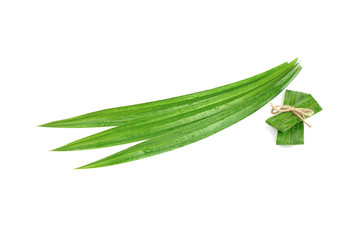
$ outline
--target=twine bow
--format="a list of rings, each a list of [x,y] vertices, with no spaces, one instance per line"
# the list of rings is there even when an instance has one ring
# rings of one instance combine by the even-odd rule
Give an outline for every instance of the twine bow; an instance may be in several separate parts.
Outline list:
[[[314,114],[314,111],[310,109],[304,108],[296,108],[291,106],[285,105],[278,105],[274,106],[271,102],[270,104],[271,108],[272,108],[271,113],[274,114],[282,113],[287,112],[291,112],[304,122],[307,126],[311,127],[311,125],[306,122],[305,119],[305,118],[310,116]]]

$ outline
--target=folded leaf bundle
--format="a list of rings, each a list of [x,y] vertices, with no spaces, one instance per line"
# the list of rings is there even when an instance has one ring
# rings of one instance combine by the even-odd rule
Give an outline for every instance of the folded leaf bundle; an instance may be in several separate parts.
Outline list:
[[[296,59],[292,62],[282,64],[265,72],[250,78],[220,87],[200,92],[163,100],[103,110],[68,119],[53,122],[43,125],[49,127],[93,127],[113,126],[115,127],[68,144],[55,150],[62,151],[90,149],[112,146],[144,140],[143,142],[95,162],[79,168],[91,168],[107,166],[132,161],[176,149],[200,140],[216,133],[234,124],[258,110],[281,92],[296,76],[300,72],[301,68]]]
[[[300,145],[304,144],[304,124],[303,122],[299,122],[288,130],[284,132],[278,131],[277,134],[276,144],[279,145]],[[287,105],[292,106],[298,101],[309,94],[301,92],[296,91],[286,90],[284,99],[283,104],[283,105]]]
[[[267,119],[266,123],[282,132],[286,132],[287,131],[294,126],[299,123],[303,121],[291,112],[286,112],[284,113],[278,114],[274,116]],[[312,94],[307,94],[299,100],[295,102],[292,106],[296,108],[305,108],[313,110],[314,114],[312,116],[321,111],[322,109],[320,105],[318,103],[311,95]]]

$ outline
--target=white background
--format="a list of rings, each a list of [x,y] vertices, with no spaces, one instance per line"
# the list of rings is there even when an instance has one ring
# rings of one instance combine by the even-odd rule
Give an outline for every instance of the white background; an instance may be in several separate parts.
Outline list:
[[[5,240],[20,239],[88,239],[157,239],[230,239],[315,239],[360,239],[360,178],[358,98],[359,80],[359,12],[358,1],[253,1],[65,1],[30,1],[2,0],[0,4],[1,158],[0,181],[0,238]],[[142,160],[115,166],[89,170],[72,169],[99,159],[131,145],[76,152],[50,152],[49,150],[96,132],[101,129],[56,129],[35,127],[40,124],[106,108],[161,99],[212,88],[257,74],[296,57],[300,58],[303,70],[288,89],[312,93],[325,110],[308,120],[314,128],[305,128],[305,146],[281,147],[275,145],[276,131],[265,124],[270,108],[266,106],[243,121],[211,137],[180,149]],[[282,93],[271,102],[279,105],[284,97]]]

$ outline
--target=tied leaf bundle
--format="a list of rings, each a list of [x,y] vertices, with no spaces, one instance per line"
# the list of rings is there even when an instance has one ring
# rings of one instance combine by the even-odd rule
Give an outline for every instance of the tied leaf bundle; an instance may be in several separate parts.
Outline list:
[[[300,122],[288,130],[284,132],[278,131],[277,134],[276,144],[279,145],[300,145],[304,144],[304,123]],[[303,97],[307,95],[306,93],[288,90],[286,90],[283,105],[288,105],[292,106],[294,104]]]
[[[236,123],[255,112],[280,93],[297,75],[302,70],[296,59],[289,63],[284,63],[274,68],[253,77],[217,88],[163,100],[103,110],[71,118],[53,122],[42,125],[46,127],[75,128],[114,126],[112,128],[73,142],[56,149],[56,151],[66,151],[92,149],[112,146],[146,140],[131,147],[87,165],[80,167],[80,169],[101,167],[123,163],[148,157],[182,147],[208,137]]]
[[[273,116],[266,120],[266,124],[267,123],[272,126],[278,130],[276,142],[277,145],[300,145],[304,144],[304,121],[297,116],[290,112],[286,112]],[[295,108],[302,108],[312,110],[312,114],[311,116],[321,111],[322,109],[320,105],[317,102],[310,94],[296,91],[286,90],[283,105],[286,106],[292,106]]]

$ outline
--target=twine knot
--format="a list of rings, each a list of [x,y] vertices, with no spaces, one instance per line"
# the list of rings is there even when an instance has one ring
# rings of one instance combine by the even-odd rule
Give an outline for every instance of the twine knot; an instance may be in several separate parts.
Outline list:
[[[304,122],[307,126],[311,127],[312,126],[305,121],[306,117],[308,117],[314,114],[314,111],[310,109],[304,108],[297,108],[287,105],[278,105],[274,106],[271,102],[270,105],[272,109],[271,108],[271,113],[274,114],[282,113],[287,112],[291,112]]]

